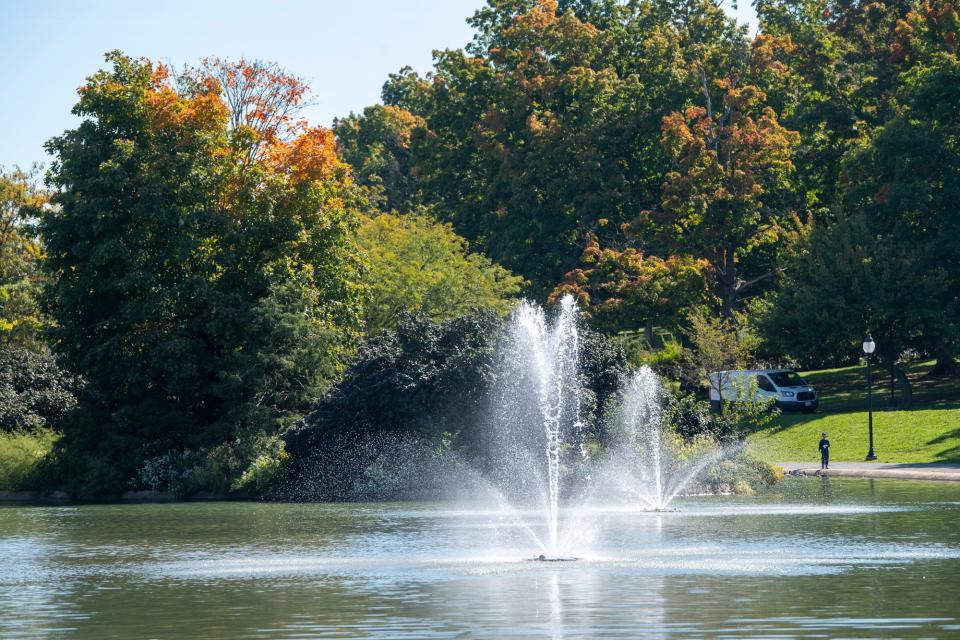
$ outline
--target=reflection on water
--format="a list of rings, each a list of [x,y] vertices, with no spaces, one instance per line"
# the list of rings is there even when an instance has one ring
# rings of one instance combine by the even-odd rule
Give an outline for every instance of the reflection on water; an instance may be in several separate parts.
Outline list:
[[[438,504],[339,505],[290,505],[239,503],[0,508],[0,638],[151,638],[155,637],[234,638],[367,637],[383,638],[528,637],[556,638],[817,637],[960,637],[960,607],[955,594],[960,586],[960,486],[947,483],[805,479],[787,481],[771,495],[747,499],[687,498],[676,513],[650,513],[620,508],[594,508],[587,516],[598,533],[580,562],[542,564],[523,560],[534,553],[517,515]]]

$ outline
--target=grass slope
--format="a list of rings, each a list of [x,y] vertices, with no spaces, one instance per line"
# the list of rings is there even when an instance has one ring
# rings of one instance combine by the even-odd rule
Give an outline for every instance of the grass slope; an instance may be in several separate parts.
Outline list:
[[[837,461],[863,461],[868,449],[868,428],[865,366],[807,372],[802,375],[820,392],[821,404],[817,414],[784,414],[770,425],[749,436],[750,448],[755,455],[768,462],[819,461],[817,443],[822,432],[826,432],[831,442],[831,459]],[[960,378],[926,378],[933,362],[916,363],[908,372],[913,388],[913,403],[910,410],[890,409],[889,379],[875,369],[874,406],[874,440],[876,452],[881,462],[960,462]]]

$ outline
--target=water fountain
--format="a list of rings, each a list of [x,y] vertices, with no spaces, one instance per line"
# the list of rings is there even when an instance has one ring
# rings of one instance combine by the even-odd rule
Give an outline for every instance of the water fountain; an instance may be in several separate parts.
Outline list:
[[[665,511],[703,468],[723,454],[718,447],[678,457],[675,444],[663,427],[665,395],[657,375],[645,366],[628,377],[614,407],[606,419],[609,441],[599,460],[589,460],[580,401],[582,392],[579,362],[581,343],[576,306],[571,296],[563,298],[552,317],[535,304],[523,303],[509,318],[499,359],[492,428],[489,435],[483,493],[505,514],[511,527],[524,530],[540,550],[529,560],[542,561],[572,560],[587,550],[590,528],[598,527],[597,509],[617,500],[652,511]]]
[[[546,537],[536,540],[542,551],[535,560],[561,559],[560,524],[561,469],[565,458],[572,454],[571,446],[583,443],[583,425],[580,413],[580,376],[578,362],[580,344],[576,308],[572,298],[568,296],[561,301],[554,321],[550,322],[542,308],[524,302],[510,318],[500,359],[492,435],[493,441],[489,449],[495,481],[512,502],[527,505],[534,503],[541,505]],[[579,445],[573,455],[583,455]]]

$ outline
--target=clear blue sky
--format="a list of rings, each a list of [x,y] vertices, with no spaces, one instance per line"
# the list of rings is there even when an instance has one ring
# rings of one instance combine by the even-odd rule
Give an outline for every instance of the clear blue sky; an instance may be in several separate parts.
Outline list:
[[[49,163],[41,145],[49,138],[76,124],[70,112],[76,98],[75,90],[87,76],[103,66],[103,53],[117,48],[131,55],[166,60],[177,66],[194,63],[206,56],[273,60],[308,81],[314,89],[314,104],[306,115],[311,122],[322,124],[378,101],[380,89],[388,74],[407,64],[422,73],[430,69],[433,49],[458,48],[468,43],[473,34],[464,20],[483,4],[483,0],[266,0],[255,2],[246,0],[0,0],[0,162],[0,166],[28,166],[35,161]],[[753,20],[749,2],[741,0],[740,19]]]

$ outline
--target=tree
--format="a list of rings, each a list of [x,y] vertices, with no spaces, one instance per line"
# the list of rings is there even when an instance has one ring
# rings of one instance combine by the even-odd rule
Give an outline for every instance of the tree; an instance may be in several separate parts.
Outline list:
[[[424,120],[397,106],[375,105],[364,109],[361,115],[352,114],[334,121],[333,130],[337,140],[340,157],[351,166],[356,180],[371,190],[370,202],[384,211],[397,211],[404,213],[412,211],[420,202],[419,184],[412,172],[410,152],[411,137],[414,130],[424,126]]]
[[[822,18],[806,15],[813,22],[822,21],[844,54],[837,59],[848,79],[846,100],[827,93],[818,97],[849,111],[854,126],[842,142],[843,160],[837,161],[834,209],[821,219],[790,265],[790,272],[774,300],[764,331],[769,341],[810,364],[847,361],[857,350],[864,331],[873,331],[884,366],[907,387],[907,379],[897,365],[904,350],[913,349],[937,356],[937,372],[947,373],[956,367],[954,357],[960,333],[957,283],[960,277],[956,238],[960,225],[955,203],[960,195],[960,166],[957,161],[960,126],[960,82],[956,42],[957,14],[950,3],[937,1],[921,3],[885,2],[835,7],[837,14],[826,10]],[[780,7],[778,21],[792,15]],[[764,3],[768,8],[782,3]],[[808,8],[817,3],[801,3]]]
[[[10,349],[19,345],[38,349],[42,331],[50,321],[40,306],[40,294],[43,284],[43,277],[40,267],[43,251],[36,234],[35,226],[42,213],[46,200],[46,195],[35,182],[33,172],[15,170],[10,172],[0,171],[0,345]]]
[[[728,398],[724,398],[724,390],[730,386],[731,379],[728,372],[747,369],[760,342],[742,315],[737,313],[731,318],[712,316],[701,308],[693,311],[688,318],[689,325],[687,336],[692,346],[684,354],[687,383],[694,388],[699,387],[705,379],[710,388],[718,393],[721,409]]]
[[[894,344],[911,345],[938,357],[937,373],[950,373],[954,368],[953,361],[960,338],[960,289],[956,284],[960,274],[960,249],[956,241],[960,220],[955,204],[960,196],[960,165],[956,155],[960,147],[952,145],[942,130],[931,123],[895,119],[882,128],[871,143],[849,157],[845,179],[845,204],[847,210],[860,212],[863,219],[861,231],[871,237],[866,242],[878,252],[872,259],[893,261],[901,271],[888,276],[899,280],[899,285],[890,282],[890,288],[902,287],[903,295],[891,290],[891,307],[884,310],[885,314],[901,316],[903,322],[914,327],[906,334],[891,334]],[[866,308],[876,307],[882,299]]]
[[[366,332],[371,335],[394,327],[404,312],[425,316],[437,321],[448,320],[478,309],[490,309],[502,314],[507,312],[524,281],[479,253],[470,252],[468,243],[454,232],[450,225],[436,222],[422,214],[402,216],[390,214],[379,214],[364,221],[357,233],[358,243],[365,256],[367,266],[363,278],[368,297],[364,320]]]
[[[594,233],[606,245],[622,224],[660,200],[662,176],[670,165],[656,138],[664,115],[681,108],[699,92],[700,80],[689,71],[696,58],[712,73],[724,61],[714,51],[746,37],[715,3],[704,0],[677,2],[570,2],[512,0],[495,2],[477,12],[471,22],[478,32],[468,50],[439,52],[433,72],[425,79],[406,71],[391,77],[383,91],[384,100],[422,117],[426,125],[413,130],[411,146],[415,172],[426,201],[490,257],[530,281],[533,294],[546,295],[575,265],[589,234]],[[670,254],[653,247],[660,257]]]
[[[949,282],[944,269],[930,270],[915,259],[924,248],[903,238],[879,236],[871,227],[868,217],[861,213],[845,217],[829,227],[816,226],[788,268],[789,277],[774,298],[771,310],[762,323],[764,334],[775,347],[809,365],[822,365],[837,362],[848,362],[859,355],[861,341],[868,330],[877,343],[877,354],[893,378],[897,377],[906,388],[908,381],[896,365],[905,349],[921,347],[924,327],[937,320],[943,309],[931,301],[942,300]]]
[[[586,247],[581,258],[582,266],[566,274],[564,281],[555,288],[547,301],[552,304],[567,294],[573,295],[595,326],[607,332],[646,330],[648,342],[652,337],[652,326],[661,326],[673,331],[678,328],[687,309],[707,301],[705,262],[688,257],[672,256],[666,259],[646,255],[630,247],[620,251],[610,248],[602,249],[594,239]]]
[[[46,147],[56,158],[49,179],[57,209],[44,216],[41,228],[48,253],[55,345],[69,366],[89,380],[77,410],[66,424],[54,477],[87,497],[122,489],[145,459],[179,449],[203,450],[253,434],[269,435],[296,417],[331,380],[359,328],[360,301],[356,254],[349,236],[355,226],[357,201],[329,130],[307,127],[292,119],[301,92],[289,90],[297,81],[255,63],[224,63],[185,72],[175,82],[166,68],[114,52],[106,57],[112,68],[95,73],[80,89],[74,113],[84,118],[78,127],[50,141]],[[217,73],[225,73],[230,82],[217,81]]]
[[[910,0],[880,0],[872,2],[834,2],[830,0],[760,0],[755,4],[762,34],[771,38],[790,38],[791,48],[788,64],[777,73],[766,76],[761,84],[786,127],[799,132],[803,143],[796,148],[793,159],[797,167],[792,205],[799,211],[828,219],[837,197],[843,159],[848,150],[873,129],[881,125],[894,114],[898,53],[895,48],[899,20],[905,16],[914,3]]]
[[[747,81],[751,74],[756,75],[770,62],[770,44],[757,40],[750,61],[741,61],[721,79],[711,82],[705,70],[701,71],[703,103],[664,117],[661,142],[674,164],[674,170],[665,175],[661,207],[644,214],[636,224],[637,228],[655,231],[667,245],[679,251],[705,257],[711,265],[714,292],[721,303],[723,315],[729,319],[739,307],[745,290],[776,275],[776,265],[750,265],[749,257],[760,247],[776,244],[788,234],[783,232],[796,224],[792,212],[780,209],[768,201],[769,195],[787,187],[787,179],[793,168],[791,154],[800,137],[781,126],[773,109],[763,104],[767,96],[756,86]]]
[[[293,431],[286,439],[292,456],[308,455],[312,449],[321,448],[321,441],[331,431],[357,431],[369,433],[388,431],[414,432],[429,437],[438,437],[445,432],[467,436],[483,421],[483,399],[490,384],[497,337],[501,322],[494,312],[484,311],[441,322],[407,315],[402,317],[396,330],[382,333],[367,339],[342,379],[320,401],[300,428]]]

